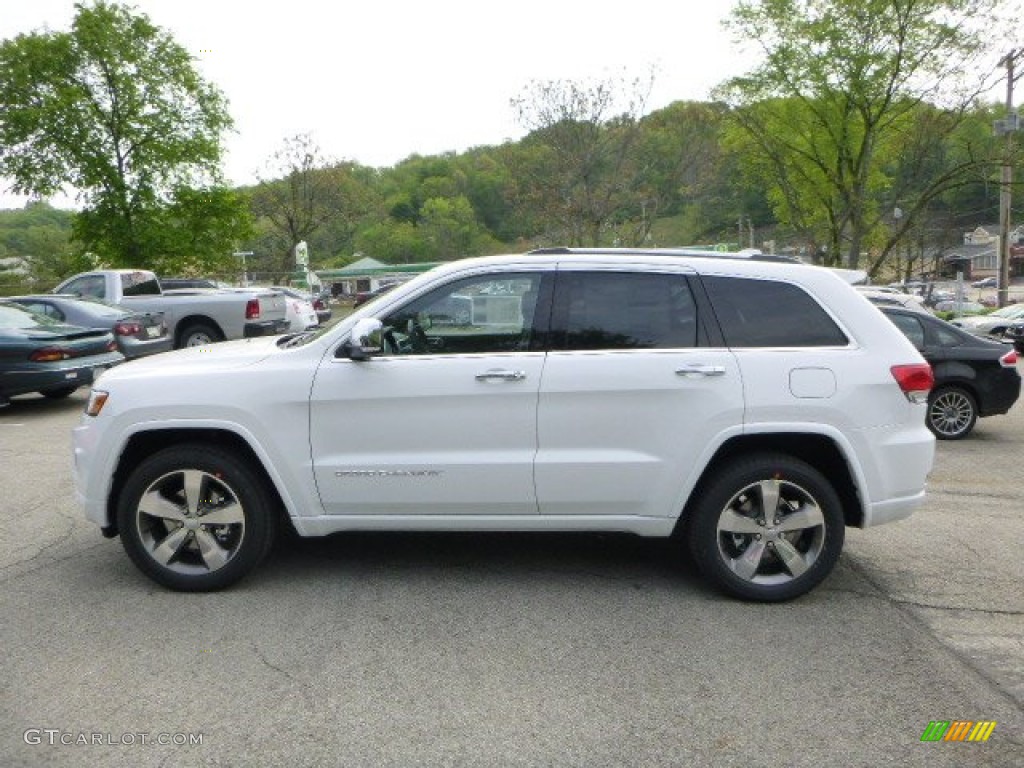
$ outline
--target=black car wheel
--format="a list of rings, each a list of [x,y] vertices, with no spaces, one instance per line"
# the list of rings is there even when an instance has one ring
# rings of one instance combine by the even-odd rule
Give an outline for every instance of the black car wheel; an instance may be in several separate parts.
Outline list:
[[[772,602],[791,599],[804,594],[820,583],[834,568],[843,546],[845,526],[841,503],[834,489],[822,474],[806,463],[784,455],[760,454],[739,459],[727,464],[701,491],[686,528],[690,549],[700,570],[714,585],[728,594],[755,601]]]
[[[938,439],[955,440],[964,438],[971,432],[977,420],[978,408],[974,396],[964,388],[956,386],[945,386],[934,390],[929,397],[926,424]]]
[[[223,449],[194,444],[170,447],[148,458],[130,475],[119,498],[118,525],[124,548],[136,565],[153,580],[169,588],[181,591],[208,591],[224,588],[240,580],[260,562],[269,550],[274,539],[276,515],[270,500],[274,498],[263,477],[248,464]]]

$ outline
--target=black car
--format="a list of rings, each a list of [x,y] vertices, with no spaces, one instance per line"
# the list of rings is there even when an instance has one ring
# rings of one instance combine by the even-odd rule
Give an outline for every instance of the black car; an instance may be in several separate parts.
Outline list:
[[[1020,396],[1021,378],[1016,367],[1018,353],[1008,344],[975,336],[940,319],[909,310],[890,307],[879,308],[902,331],[919,350],[932,367],[936,382],[929,396],[926,423],[937,438],[951,440],[964,438],[971,432],[978,418],[1007,413]]]

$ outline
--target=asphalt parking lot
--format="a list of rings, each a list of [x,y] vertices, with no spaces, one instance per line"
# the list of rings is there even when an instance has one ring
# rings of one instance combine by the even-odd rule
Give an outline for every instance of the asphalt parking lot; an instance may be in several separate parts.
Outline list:
[[[710,592],[667,543],[612,536],[547,536],[364,534],[284,543],[257,572],[233,590],[209,595],[179,595],[157,587],[135,570],[116,541],[103,539],[72,501],[69,433],[86,398],[84,389],[64,402],[20,397],[0,413],[0,762],[5,766],[770,766],[1024,766],[1024,505],[1020,493],[1024,439],[1024,405],[1003,417],[983,419],[968,441],[940,444],[926,506],[908,521],[867,531],[850,530],[841,564],[822,587],[799,601],[773,606],[744,604]],[[996,722],[985,743],[921,741],[930,721]]]

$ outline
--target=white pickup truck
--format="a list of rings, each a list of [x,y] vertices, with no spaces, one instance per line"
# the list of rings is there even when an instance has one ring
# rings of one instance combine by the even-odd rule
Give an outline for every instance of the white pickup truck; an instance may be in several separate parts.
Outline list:
[[[189,289],[163,291],[156,275],[150,271],[134,269],[112,269],[80,273],[66,280],[53,289],[53,293],[69,294],[93,297],[131,309],[163,312],[175,348],[203,345],[219,341],[279,334],[287,331],[289,324],[286,318],[286,296],[276,291],[233,289],[229,290]]]

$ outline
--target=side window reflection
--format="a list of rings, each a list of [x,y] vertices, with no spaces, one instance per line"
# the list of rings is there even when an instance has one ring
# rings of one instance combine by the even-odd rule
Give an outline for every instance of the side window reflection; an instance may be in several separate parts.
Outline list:
[[[505,274],[497,276],[477,276],[452,283],[412,301],[383,318],[386,355],[462,354],[526,351],[530,348],[541,275],[528,273],[518,274]]]

